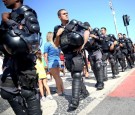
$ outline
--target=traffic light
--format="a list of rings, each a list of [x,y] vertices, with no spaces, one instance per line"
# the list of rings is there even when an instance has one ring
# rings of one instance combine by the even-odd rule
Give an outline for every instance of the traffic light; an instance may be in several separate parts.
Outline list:
[[[129,25],[130,17],[127,15],[123,15],[123,18],[124,26],[128,26]]]

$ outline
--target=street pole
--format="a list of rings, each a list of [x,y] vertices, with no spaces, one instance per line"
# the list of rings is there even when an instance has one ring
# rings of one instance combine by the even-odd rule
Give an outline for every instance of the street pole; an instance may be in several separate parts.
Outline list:
[[[112,4],[112,0],[110,0],[109,3],[110,9],[111,9],[114,21],[114,22],[115,27],[116,35],[118,35],[118,31],[116,22],[115,11]]]
[[[128,38],[129,38],[128,29],[126,25],[126,29]]]

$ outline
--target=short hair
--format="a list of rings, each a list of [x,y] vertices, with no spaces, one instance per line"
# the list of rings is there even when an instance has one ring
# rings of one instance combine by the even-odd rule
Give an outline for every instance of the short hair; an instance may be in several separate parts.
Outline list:
[[[23,0],[19,0],[21,4],[23,4]]]
[[[60,16],[61,15],[61,11],[66,10],[64,9],[60,9],[59,11],[58,9],[57,15]]]
[[[23,5],[23,0],[21,0],[20,1]]]
[[[103,28],[106,32],[107,29],[105,27],[101,27],[102,30]]]
[[[125,35],[126,37],[126,34],[122,34]]]
[[[122,35],[122,33],[118,33],[119,36],[119,34]]]

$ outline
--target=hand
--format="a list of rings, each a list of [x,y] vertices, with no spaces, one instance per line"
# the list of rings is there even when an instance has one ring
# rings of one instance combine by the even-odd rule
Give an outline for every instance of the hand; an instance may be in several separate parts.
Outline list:
[[[56,36],[60,36],[64,30],[64,28],[60,28],[57,33]]]
[[[90,34],[90,37],[95,38],[97,38],[97,36],[93,34]]]
[[[123,44],[120,43],[120,46],[123,47]]]
[[[2,20],[3,22],[7,22],[9,20],[10,14],[11,13],[5,12],[7,13],[2,13]]]
[[[114,45],[118,44],[117,43],[117,41],[114,41]]]
[[[78,48],[73,51],[75,52],[80,53],[84,47],[84,45],[83,45]]]
[[[21,25],[20,24],[18,28],[20,29],[23,29],[23,26]]]

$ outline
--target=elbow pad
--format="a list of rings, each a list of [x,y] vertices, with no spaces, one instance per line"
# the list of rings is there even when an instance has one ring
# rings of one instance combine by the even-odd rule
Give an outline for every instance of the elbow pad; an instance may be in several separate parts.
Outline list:
[[[30,32],[35,33],[36,32],[37,34],[40,30],[39,24],[37,19],[36,15],[33,14],[33,12],[27,11],[25,14],[25,23],[27,27]]]
[[[60,27],[61,28],[63,26],[58,25],[54,27],[53,37],[53,41],[54,41],[57,33]]]

